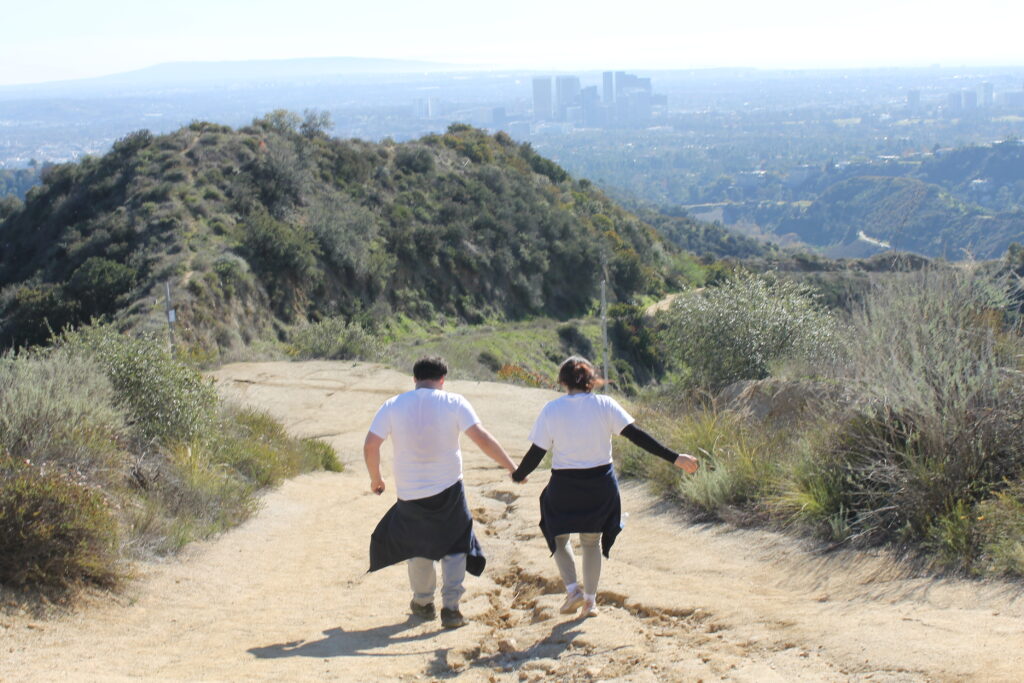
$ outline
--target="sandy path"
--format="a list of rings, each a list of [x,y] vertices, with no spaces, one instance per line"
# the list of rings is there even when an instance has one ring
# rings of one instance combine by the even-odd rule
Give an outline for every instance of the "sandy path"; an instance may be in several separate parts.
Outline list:
[[[423,680],[457,678],[466,681],[599,680],[661,681],[1018,680],[1024,678],[1024,603],[1019,586],[902,578],[885,560],[862,554],[810,555],[789,539],[765,533],[690,526],[636,485],[624,485],[624,507],[631,515],[602,577],[602,615],[588,621],[559,616],[556,572],[537,529],[537,496],[547,477],[540,472],[522,487],[511,483],[485,456],[467,446],[465,480],[490,565],[483,578],[468,577],[463,610],[472,623],[451,633],[407,618],[408,592],[403,566],[365,575],[369,531],[394,499],[392,491],[379,498],[368,493],[359,448],[372,414],[384,398],[411,386],[407,377],[374,365],[317,362],[232,365],[216,373],[225,392],[278,414],[295,432],[329,439],[351,466],[345,473],[301,476],[268,495],[258,516],[215,541],[194,545],[180,559],[141,567],[128,597],[45,622],[14,614],[0,617],[0,681],[165,679],[170,680]],[[485,423],[518,458],[533,417],[552,393],[487,383],[453,382],[448,387],[469,397]]]

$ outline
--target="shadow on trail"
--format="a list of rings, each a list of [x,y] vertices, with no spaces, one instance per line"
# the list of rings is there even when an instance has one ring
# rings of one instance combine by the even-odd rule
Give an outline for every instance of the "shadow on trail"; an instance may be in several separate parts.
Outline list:
[[[440,648],[433,651],[433,659],[427,667],[426,673],[437,679],[450,679],[458,677],[470,668],[506,672],[515,670],[526,661],[543,658],[557,660],[568,651],[573,649],[573,640],[580,635],[583,618],[578,618],[556,624],[548,636],[526,647],[487,655],[481,653],[482,647],[478,645],[466,650],[454,650],[450,648]]]
[[[407,620],[401,623],[357,631],[345,631],[341,626],[323,631],[325,638],[314,641],[306,641],[300,640],[283,643],[251,648],[246,651],[259,659],[271,659],[291,657],[312,657],[323,658],[353,656],[396,656],[395,652],[373,652],[373,650],[384,650],[394,644],[431,639],[437,635],[437,631],[429,631],[407,636],[399,636],[403,632],[423,624],[422,620],[410,616]],[[425,650],[421,652],[402,652],[400,656],[430,654],[434,650]]]

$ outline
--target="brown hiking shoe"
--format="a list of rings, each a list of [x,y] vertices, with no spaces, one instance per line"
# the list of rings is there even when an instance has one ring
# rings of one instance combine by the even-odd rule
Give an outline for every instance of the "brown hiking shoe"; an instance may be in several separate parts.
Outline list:
[[[444,629],[454,629],[463,626],[467,623],[461,612],[457,609],[450,609],[442,607],[441,612],[441,622]]]
[[[419,604],[412,600],[409,605],[413,615],[425,620],[432,620],[436,618],[435,608],[433,603],[428,603],[424,605]]]

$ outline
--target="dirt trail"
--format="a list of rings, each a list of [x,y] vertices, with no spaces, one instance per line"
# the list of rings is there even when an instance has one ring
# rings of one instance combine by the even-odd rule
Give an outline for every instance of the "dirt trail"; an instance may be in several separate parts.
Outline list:
[[[490,563],[483,578],[468,577],[463,609],[471,624],[451,633],[406,617],[409,595],[403,566],[366,575],[368,533],[393,500],[392,489],[381,498],[368,493],[359,448],[370,418],[382,399],[411,387],[409,378],[375,365],[317,362],[232,365],[216,373],[225,393],[274,412],[295,432],[329,439],[350,466],[345,473],[300,476],[268,495],[258,516],[217,540],[192,546],[180,559],[143,567],[128,597],[44,622],[21,615],[0,616],[0,681],[168,679],[172,680],[423,680],[456,678],[467,681],[604,680],[651,681],[825,681],[1020,680],[1024,675],[1024,599],[1018,586],[910,579],[882,558],[850,553],[821,556],[804,552],[790,539],[766,533],[688,526],[673,510],[631,483],[623,487],[628,522],[602,575],[601,615],[587,621],[556,614],[561,599],[556,572],[537,529],[537,497],[548,476],[538,471],[527,484],[517,487],[464,439],[467,492]],[[518,459],[534,415],[554,393],[487,383],[451,382],[449,388],[469,396],[483,421]]]

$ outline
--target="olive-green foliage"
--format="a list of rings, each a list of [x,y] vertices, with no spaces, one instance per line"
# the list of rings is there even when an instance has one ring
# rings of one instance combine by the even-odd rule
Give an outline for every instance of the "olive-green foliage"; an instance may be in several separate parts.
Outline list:
[[[392,335],[392,340],[382,353],[393,367],[410,372],[415,361],[426,355],[441,355],[448,361],[452,379],[496,380],[504,374],[507,379],[539,386],[556,388],[559,364],[570,355],[594,352],[591,360],[600,366],[600,322],[593,318],[582,318],[563,323],[548,319],[536,319],[531,321],[498,323],[480,326],[460,326],[453,328],[423,328],[408,319],[401,320],[382,336]]]
[[[80,320],[79,309],[77,302],[67,299],[63,286],[47,283],[38,284],[31,282],[17,285],[10,290],[0,293],[0,309],[5,310],[7,314],[0,324],[0,332],[8,346],[26,346],[34,344],[42,344],[52,336],[53,332]]]
[[[116,403],[125,409],[134,430],[144,439],[155,439],[164,443],[194,441],[207,434],[215,418],[218,399],[212,384],[195,369],[176,360],[157,339],[150,337],[136,337],[120,333],[108,326],[96,326],[65,334],[59,343],[96,359],[107,375],[114,389]]]
[[[65,334],[55,348],[0,356],[0,583],[63,588],[84,581],[110,586],[121,573],[120,558],[172,552],[194,539],[207,537],[242,521],[256,508],[258,490],[301,472],[322,469],[339,472],[342,467],[330,445],[316,440],[299,440],[287,435],[280,423],[264,413],[221,405],[200,375],[149,340],[124,337],[106,326]],[[144,396],[149,388],[162,401]]]
[[[5,217],[4,200],[19,200],[24,199],[29,190],[40,181],[41,166],[34,164],[28,168],[22,169],[0,169],[0,221]]]
[[[286,318],[290,316],[290,311],[283,307],[294,303],[295,291],[305,291],[317,286],[324,275],[318,262],[319,248],[315,237],[306,226],[288,223],[277,219],[260,209],[255,209],[244,225],[243,252],[256,272],[262,276],[269,286],[274,301]]]
[[[741,273],[717,287],[708,287],[701,292],[677,297],[667,315],[663,342],[671,361],[689,370],[689,380],[694,386],[717,389],[738,380],[766,378],[773,363],[793,356],[820,357],[829,355],[835,343],[836,320],[817,305],[809,288],[794,282]]]
[[[118,478],[123,464],[122,445],[128,433],[123,413],[114,406],[115,393],[100,365],[92,359],[62,348],[43,354],[7,355],[0,357],[0,449],[19,461],[28,460],[34,464],[62,468],[65,472],[83,476],[93,483],[110,482]]]
[[[815,372],[821,380],[841,389],[836,402],[814,405],[803,415],[791,415],[786,422],[751,422],[745,418],[667,402],[665,390],[642,394],[641,422],[672,447],[699,455],[703,466],[696,476],[682,478],[668,466],[627,446],[620,449],[622,472],[651,478],[663,492],[679,497],[702,515],[742,522],[757,520],[811,533],[835,545],[886,545],[919,554],[936,569],[1024,576],[1024,366],[1024,343],[1016,327],[1009,282],[994,269],[968,265],[954,268],[929,267],[876,279],[842,329],[834,331],[835,353],[798,367],[801,373]]]
[[[959,268],[929,269],[889,279],[871,293],[848,327],[842,359],[831,371],[858,400],[839,423],[834,437],[820,461],[820,480],[841,483],[831,513],[843,510],[849,532],[862,541],[911,541],[924,543],[949,564],[969,565],[975,553],[968,541],[969,510],[999,490],[1006,481],[1020,481],[1024,474],[1024,412],[1021,408],[1024,386],[1020,372],[1024,344],[1016,331],[1005,329],[1004,317],[1008,304],[1006,283],[970,266]]]
[[[615,441],[619,469],[624,475],[642,477],[649,480],[659,492],[679,498],[702,518],[742,521],[754,515],[751,508],[772,492],[788,454],[785,433],[750,424],[740,415],[696,408],[688,409],[656,407],[661,401],[648,394],[642,396],[642,408],[636,412],[638,423],[668,447],[697,456],[701,464],[696,474],[684,476],[678,468],[622,440]]]
[[[137,272],[133,268],[105,258],[93,256],[89,258],[72,273],[66,289],[80,304],[81,315],[88,318],[115,313],[121,302],[122,297],[130,291],[134,285]]]
[[[664,374],[665,364],[659,348],[656,333],[650,321],[645,320],[645,307],[623,304],[614,304],[608,308],[608,335],[616,365],[616,388],[631,395]]]
[[[314,111],[303,117],[277,110],[238,130],[199,121],[160,137],[142,131],[124,137],[105,156],[48,168],[23,206],[12,206],[0,224],[0,347],[46,343],[51,331],[84,324],[94,315],[110,315],[121,328],[155,329],[164,313],[151,303],[162,295],[165,280],[172,284],[183,341],[208,348],[269,334],[277,327],[338,316],[356,320],[370,311],[394,312],[431,323],[480,322],[544,315],[566,318],[586,313],[595,298],[600,277],[607,274],[613,302],[659,294],[688,278],[673,250],[648,225],[619,207],[587,183],[573,181],[561,168],[503,134],[492,136],[463,124],[410,143],[330,139],[324,133],[330,122]],[[215,265],[242,259],[243,282],[221,287],[210,277]]]
[[[355,359],[372,360],[378,351],[378,340],[357,322],[350,322],[338,317],[327,319],[292,330],[289,339],[300,359],[317,358],[340,360]]]
[[[118,527],[101,493],[71,481],[53,469],[42,470],[0,452],[0,584],[16,586],[32,585],[47,588],[66,588],[84,581],[107,587],[114,585],[120,574],[117,555]]]
[[[231,419],[224,423],[225,427],[209,447],[208,461],[215,467],[223,465],[230,466],[244,478],[259,487],[275,485],[284,479],[303,472],[321,469],[341,471],[340,464],[327,444],[316,440],[302,441],[289,437],[280,422],[268,414],[257,410],[235,408],[229,414]]]
[[[976,535],[976,542],[979,554],[978,564],[981,569],[998,574],[1020,577],[1024,575],[1024,481],[1018,481],[976,506],[970,519],[972,528]]]

